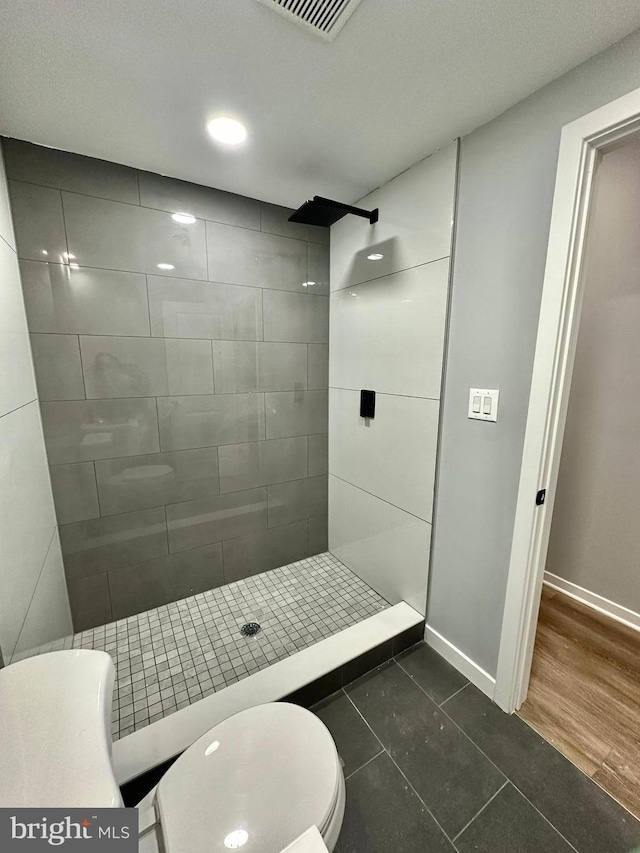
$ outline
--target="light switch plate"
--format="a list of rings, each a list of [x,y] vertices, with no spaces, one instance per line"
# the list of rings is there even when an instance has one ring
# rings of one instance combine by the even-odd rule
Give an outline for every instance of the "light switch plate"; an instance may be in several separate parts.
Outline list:
[[[468,418],[473,419],[496,422],[497,421],[499,397],[499,390],[492,390],[471,388],[469,394]]]

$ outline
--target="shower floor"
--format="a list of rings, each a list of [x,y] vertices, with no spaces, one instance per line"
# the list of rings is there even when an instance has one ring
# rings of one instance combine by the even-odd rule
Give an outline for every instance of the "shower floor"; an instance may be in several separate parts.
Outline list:
[[[21,655],[25,657],[65,648],[86,648],[106,651],[114,660],[116,671],[112,725],[113,739],[117,740],[350,626],[386,609],[389,604],[341,562],[327,552],[124,619],[47,644]],[[240,632],[241,625],[250,621],[260,622],[261,630],[255,637],[245,637]]]

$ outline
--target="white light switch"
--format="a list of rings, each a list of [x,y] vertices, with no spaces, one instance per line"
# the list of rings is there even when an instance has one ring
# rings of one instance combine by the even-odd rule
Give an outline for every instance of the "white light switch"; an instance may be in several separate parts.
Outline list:
[[[493,422],[497,421],[499,396],[499,390],[490,390],[471,388],[469,394],[468,418]]]

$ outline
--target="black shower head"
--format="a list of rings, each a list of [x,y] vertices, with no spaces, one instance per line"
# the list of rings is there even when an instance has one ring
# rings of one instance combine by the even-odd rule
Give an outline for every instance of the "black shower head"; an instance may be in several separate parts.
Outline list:
[[[311,200],[306,202],[289,217],[289,221],[323,227],[329,227],[349,213],[367,218],[372,225],[378,221],[378,209],[368,211],[332,200],[316,196]]]

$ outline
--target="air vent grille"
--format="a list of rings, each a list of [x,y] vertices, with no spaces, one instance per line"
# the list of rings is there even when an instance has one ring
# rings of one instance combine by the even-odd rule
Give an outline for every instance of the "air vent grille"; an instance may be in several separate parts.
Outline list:
[[[282,14],[290,20],[297,23],[314,32],[321,37],[329,41],[333,40],[346,23],[362,0],[257,0],[263,4]]]

